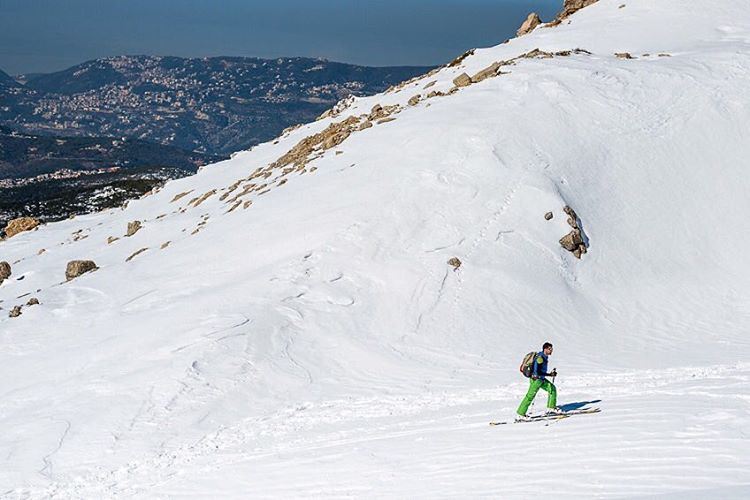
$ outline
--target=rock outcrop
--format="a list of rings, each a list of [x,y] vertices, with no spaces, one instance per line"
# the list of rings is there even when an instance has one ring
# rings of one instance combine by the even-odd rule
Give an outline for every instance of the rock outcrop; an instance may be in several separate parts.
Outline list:
[[[571,226],[572,230],[566,235],[559,240],[561,246],[572,253],[576,258],[580,259],[582,254],[588,253],[586,244],[583,240],[582,233],[578,223],[578,217],[575,211],[570,206],[565,206],[564,211],[568,216],[567,223]]]
[[[9,313],[9,317],[13,318],[18,317],[22,314],[21,311],[21,306],[15,306]]]
[[[76,260],[68,262],[66,269],[66,280],[70,281],[71,280],[84,274],[98,269],[94,261],[88,260]]]
[[[489,66],[478,72],[470,78],[471,83],[478,83],[488,78],[493,77],[498,75],[500,68],[505,64],[504,60],[499,62],[494,62]]]
[[[126,258],[125,262],[129,262],[130,261],[140,254],[148,250],[148,247],[146,247],[138,250]],[[194,234],[199,230],[197,230],[192,233]]]
[[[126,237],[130,237],[134,235],[136,233],[142,228],[142,224],[140,221],[136,220],[136,221],[129,222],[127,227],[127,231],[125,235]]]
[[[454,271],[458,269],[462,264],[462,263],[459,258],[455,257],[453,257],[447,261],[447,264],[453,267]]]
[[[542,23],[541,19],[536,12],[530,13],[517,32],[517,36],[522,36],[529,33]]]
[[[11,220],[7,225],[4,230],[5,237],[8,238],[12,237],[22,232],[29,231],[34,229],[41,224],[37,219],[30,217],[22,217],[15,219]]]
[[[467,74],[466,73],[462,73],[453,80],[453,84],[457,87],[464,87],[469,85],[473,82],[472,81],[471,77]]]
[[[459,65],[468,57],[474,54],[476,49],[471,49],[463,54],[456,58],[446,65],[446,67],[454,67]]]
[[[0,262],[0,284],[2,284],[4,280],[10,277],[12,273],[10,264],[8,262],[2,261],[4,262]]]
[[[579,10],[592,4],[597,2],[599,0],[564,0],[563,10],[557,15],[557,19],[562,20],[568,17]]]

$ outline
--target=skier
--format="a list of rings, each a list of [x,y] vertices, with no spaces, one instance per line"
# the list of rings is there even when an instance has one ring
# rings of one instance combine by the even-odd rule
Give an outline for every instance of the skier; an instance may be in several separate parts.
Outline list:
[[[555,368],[552,372],[547,373],[548,363],[548,357],[553,353],[553,345],[548,342],[543,344],[542,351],[536,354],[530,379],[530,385],[528,390],[517,411],[516,420],[528,420],[529,418],[526,413],[540,388],[548,393],[547,407],[549,415],[565,413],[556,406],[556,388],[554,384],[546,379],[547,376],[555,377],[557,373]]]

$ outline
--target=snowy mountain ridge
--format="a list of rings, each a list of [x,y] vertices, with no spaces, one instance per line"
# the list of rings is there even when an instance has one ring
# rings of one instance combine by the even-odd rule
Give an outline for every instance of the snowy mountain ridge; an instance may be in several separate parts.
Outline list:
[[[401,497],[524,496],[531,480],[563,497],[632,497],[661,494],[742,497],[749,491],[745,429],[750,419],[750,359],[745,352],[750,314],[750,270],[743,258],[748,246],[750,105],[745,88],[750,70],[750,7],[745,1],[601,0],[561,22],[492,48],[478,49],[454,64],[376,96],[343,102],[333,113],[130,203],[128,207],[48,225],[0,243],[0,260],[10,262],[14,274],[0,286],[1,312],[38,297],[18,318],[0,317],[2,421],[0,493],[10,498],[177,497]],[[516,369],[522,355],[545,341],[554,342],[560,403],[596,403],[604,411],[551,424],[489,428],[487,421],[512,416],[526,388]],[[589,248],[579,261],[559,244],[570,229],[564,207],[574,208]],[[555,459],[554,473],[538,475],[518,458],[532,443]],[[92,259],[100,269],[65,283],[65,263],[77,259]],[[143,227],[125,237],[134,220]]]

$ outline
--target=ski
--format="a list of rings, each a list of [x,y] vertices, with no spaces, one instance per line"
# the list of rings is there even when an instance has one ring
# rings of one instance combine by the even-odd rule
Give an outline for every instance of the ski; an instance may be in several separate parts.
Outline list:
[[[546,414],[531,416],[529,420],[523,420],[515,421],[515,420],[495,422],[490,422],[489,425],[494,426],[515,423],[526,423],[542,421],[551,421],[564,419],[574,415],[598,413],[602,410],[599,408],[590,408],[586,409],[572,410],[558,414],[546,415]]]

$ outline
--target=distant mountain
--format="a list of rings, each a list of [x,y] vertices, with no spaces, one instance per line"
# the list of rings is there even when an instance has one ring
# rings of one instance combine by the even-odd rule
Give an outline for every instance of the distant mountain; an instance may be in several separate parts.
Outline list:
[[[0,70],[0,89],[2,89],[20,86],[11,76],[4,72],[5,71]],[[2,102],[0,99],[0,103]]]
[[[56,73],[25,76],[23,88],[5,73],[16,88],[11,93],[0,84],[0,123],[32,133],[49,133],[80,136],[106,136],[133,137],[212,154],[227,154],[272,139],[288,126],[310,121],[344,97],[378,93],[390,86],[430,70],[424,67],[365,67],[306,58],[283,58],[272,60],[236,57],[192,58],[137,56],[121,56],[90,61]]]

